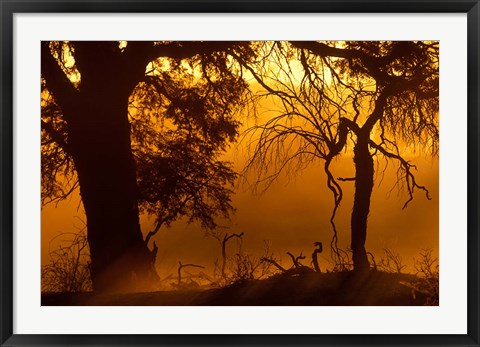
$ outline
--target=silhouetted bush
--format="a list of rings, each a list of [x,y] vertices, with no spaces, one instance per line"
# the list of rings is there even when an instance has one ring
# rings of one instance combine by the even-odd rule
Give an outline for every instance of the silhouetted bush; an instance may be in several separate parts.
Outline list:
[[[439,305],[439,260],[431,254],[434,252],[430,249],[423,249],[420,253],[419,258],[414,260],[414,265],[417,272],[418,279],[414,285],[415,290],[424,294],[427,295],[426,305]]]
[[[50,261],[47,265],[42,267],[42,280],[41,284],[42,292],[83,292],[92,290],[92,286],[90,274],[90,258],[88,245],[85,228],[76,233],[62,233],[51,240],[50,245],[59,242],[58,247],[49,251]]]
[[[407,266],[403,264],[402,256],[401,258],[400,254],[388,248],[383,248],[384,255],[379,261],[377,265],[377,269],[381,271],[393,273],[401,273],[404,268]]]

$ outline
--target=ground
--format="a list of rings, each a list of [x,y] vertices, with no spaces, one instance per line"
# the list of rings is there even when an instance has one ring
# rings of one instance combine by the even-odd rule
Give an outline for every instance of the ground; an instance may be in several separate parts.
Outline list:
[[[98,305],[107,306],[192,306],[197,305],[216,306],[220,305],[233,306],[275,306],[279,305],[292,306],[405,306],[425,305],[427,301],[427,295],[412,288],[412,283],[418,280],[415,276],[406,274],[396,274],[374,271],[361,275],[350,272],[343,272],[319,274],[314,272],[294,276],[280,275],[264,280],[252,280],[240,282],[223,288],[198,289],[120,294],[66,293],[42,293],[42,306],[50,306],[63,305],[72,306],[81,305],[94,306]]]

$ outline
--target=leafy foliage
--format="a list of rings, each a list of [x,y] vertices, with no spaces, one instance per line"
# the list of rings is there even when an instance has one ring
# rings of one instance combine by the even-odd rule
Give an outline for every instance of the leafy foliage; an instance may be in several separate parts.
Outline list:
[[[157,216],[157,232],[160,225],[168,224],[185,215],[191,223],[197,219],[204,228],[211,229],[216,227],[215,219],[219,216],[227,217],[233,210],[230,198],[232,185],[237,175],[229,162],[221,159],[222,154],[237,137],[239,124],[232,115],[241,104],[247,86],[242,77],[240,66],[230,58],[229,52],[234,51],[248,59],[254,55],[249,43],[237,43],[224,51],[194,54],[187,58],[157,58],[148,63],[145,73],[129,98],[129,119],[131,126],[132,151],[136,162],[140,205],[141,211]],[[64,199],[79,186],[71,154],[68,147],[68,128],[61,111],[42,79],[42,202],[47,203]],[[75,55],[75,45],[67,42],[51,42],[50,49],[60,67],[76,88],[82,89],[81,76],[76,68]],[[120,55],[124,53],[128,43],[111,46]],[[159,42],[156,46],[171,45],[179,49],[187,45]]]
[[[231,186],[237,176],[230,163],[220,159],[222,153],[237,136],[239,123],[234,120],[232,115],[240,103],[246,86],[245,82],[225,64],[226,56],[213,62],[190,59],[188,63],[176,61],[172,59],[159,59],[151,64],[152,69],[142,83],[138,85],[131,97],[131,112],[133,143],[133,152],[137,162],[137,175],[141,197],[141,208],[149,214],[156,215],[158,224],[169,224],[179,217],[187,215],[189,221],[199,220],[203,228],[212,229],[216,227],[215,217],[221,215],[226,218],[233,209],[230,203]]]
[[[41,164],[42,179],[41,190],[42,204],[46,204],[52,202],[58,202],[64,199],[72,193],[78,186],[78,180],[75,175],[73,159],[68,152],[68,134],[66,122],[62,118],[62,114],[61,110],[55,102],[53,97],[47,90],[43,79],[42,78],[41,109],[41,127],[42,131],[41,142],[41,155],[42,159]]]

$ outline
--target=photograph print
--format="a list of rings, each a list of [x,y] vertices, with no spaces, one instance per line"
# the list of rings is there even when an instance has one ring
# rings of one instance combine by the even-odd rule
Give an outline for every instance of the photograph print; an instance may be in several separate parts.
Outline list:
[[[439,41],[45,41],[41,42],[41,292],[43,306],[371,306],[439,306]]]

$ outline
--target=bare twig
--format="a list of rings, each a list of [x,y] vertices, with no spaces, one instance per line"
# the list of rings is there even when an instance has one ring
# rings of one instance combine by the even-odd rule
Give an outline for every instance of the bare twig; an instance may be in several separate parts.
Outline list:
[[[225,270],[227,258],[226,249],[227,242],[231,239],[235,237],[241,240],[244,234],[243,232],[242,232],[238,234],[234,234],[236,233],[229,235],[227,232],[224,236],[222,243],[222,261],[221,274],[222,278],[225,278]]]
[[[178,285],[180,286],[182,282],[181,280],[182,276],[182,269],[186,267],[191,267],[200,268],[204,269],[205,267],[200,265],[192,264],[182,264],[179,260],[179,266],[177,271],[178,275]]]
[[[260,259],[262,262],[266,262],[273,265],[274,266],[278,269],[283,272],[284,272],[288,271],[284,268],[277,262],[273,259],[265,258],[267,257],[263,257]]]
[[[293,265],[295,268],[299,267],[303,267],[304,265],[300,263],[300,260],[302,260],[306,258],[307,257],[302,254],[304,252],[301,252],[299,256],[295,257],[292,253],[288,252],[285,254],[289,255],[292,260],[293,264]]]
[[[314,244],[315,248],[312,254],[312,262],[314,266],[315,271],[319,273],[321,273],[321,271],[318,262],[318,254],[323,252],[323,246],[321,242],[315,242]]]

